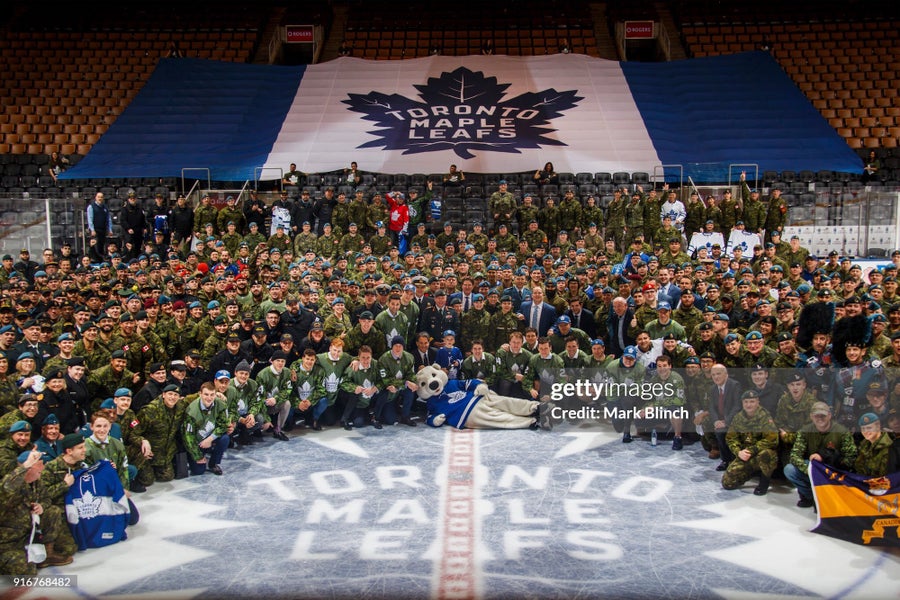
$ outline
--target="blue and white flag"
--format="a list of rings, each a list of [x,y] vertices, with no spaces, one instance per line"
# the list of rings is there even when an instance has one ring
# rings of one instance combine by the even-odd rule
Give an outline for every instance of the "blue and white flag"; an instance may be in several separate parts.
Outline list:
[[[304,172],[326,172],[345,168],[355,160],[364,171],[389,173],[444,172],[454,163],[464,172],[519,172],[539,169],[550,160],[558,172],[642,171],[662,177],[664,165],[679,165],[697,181],[728,179],[729,165],[756,164],[762,170],[825,170],[862,172],[862,162],[829,125],[767,52],[750,53],[663,63],[624,63],[571,54],[530,57],[488,56],[435,56],[410,60],[374,61],[346,57],[315,65],[296,67],[266,66],[186,59],[163,59],[143,89],[86,158],[60,176],[66,178],[166,176],[204,177],[207,168],[213,180],[279,179],[293,162]],[[679,169],[667,169],[671,182]]]

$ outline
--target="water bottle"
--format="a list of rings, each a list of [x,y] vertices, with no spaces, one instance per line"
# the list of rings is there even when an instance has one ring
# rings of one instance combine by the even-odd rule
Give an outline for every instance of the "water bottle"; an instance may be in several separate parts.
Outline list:
[[[654,428],[651,433],[651,446],[657,446],[658,442],[658,437],[657,430]]]

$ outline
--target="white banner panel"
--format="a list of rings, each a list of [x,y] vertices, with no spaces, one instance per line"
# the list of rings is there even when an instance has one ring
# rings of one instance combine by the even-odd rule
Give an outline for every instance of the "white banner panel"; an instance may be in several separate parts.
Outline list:
[[[594,171],[651,171],[660,163],[618,62],[601,60],[582,55],[560,54],[540,57],[475,56],[463,57],[430,57],[410,60],[372,61],[346,57],[307,68],[290,109],[265,166],[286,169],[291,162],[307,173],[342,169],[355,160],[363,171],[393,173],[446,172],[452,163],[469,172],[515,172],[537,170],[550,160],[557,172]]]

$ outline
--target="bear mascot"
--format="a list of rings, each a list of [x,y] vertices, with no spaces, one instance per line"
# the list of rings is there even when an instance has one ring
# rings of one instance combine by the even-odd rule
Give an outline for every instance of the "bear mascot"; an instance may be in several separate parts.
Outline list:
[[[449,380],[447,373],[434,366],[425,366],[416,375],[419,397],[427,402],[427,424],[437,428],[447,423],[456,428],[495,429],[550,428],[549,404],[497,395],[482,380]]]

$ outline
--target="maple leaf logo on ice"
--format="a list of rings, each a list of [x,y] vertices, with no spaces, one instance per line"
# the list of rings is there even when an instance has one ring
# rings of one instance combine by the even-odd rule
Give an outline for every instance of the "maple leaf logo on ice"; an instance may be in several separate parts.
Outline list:
[[[461,67],[452,72],[444,72],[439,78],[429,78],[427,84],[414,86],[420,93],[421,102],[398,94],[389,95],[375,91],[368,94],[348,94],[349,99],[343,101],[351,110],[365,114],[364,119],[377,123],[379,129],[368,132],[379,138],[362,144],[357,148],[383,148],[389,150],[402,150],[404,154],[451,150],[464,159],[474,158],[474,150],[520,153],[522,148],[540,148],[544,146],[566,146],[564,142],[547,135],[557,131],[549,126],[549,122],[575,106],[581,99],[576,90],[560,91],[553,89],[526,93],[504,100],[505,92],[511,83],[499,84],[496,77],[487,77],[482,73]]]

